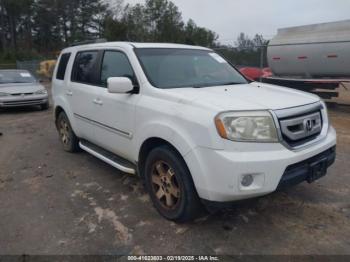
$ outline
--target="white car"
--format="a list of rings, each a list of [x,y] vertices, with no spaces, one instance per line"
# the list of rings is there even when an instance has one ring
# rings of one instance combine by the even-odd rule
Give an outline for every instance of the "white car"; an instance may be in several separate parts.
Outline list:
[[[212,50],[201,47],[173,44],[111,42],[75,46],[63,50],[53,76],[53,92],[55,119],[64,150],[74,152],[80,148],[124,172],[139,175],[143,180],[156,209],[167,219],[179,222],[190,220],[199,215],[203,205],[225,205],[234,201],[268,194],[282,187],[306,181],[310,183],[326,174],[327,169],[335,160],[336,133],[329,123],[326,106],[318,96],[282,87],[248,81],[223,58]]]
[[[44,86],[40,84],[38,80],[27,70],[0,70],[0,108],[20,107],[27,106],[40,106],[41,110],[45,110],[49,108],[49,102],[48,95],[47,91]]]

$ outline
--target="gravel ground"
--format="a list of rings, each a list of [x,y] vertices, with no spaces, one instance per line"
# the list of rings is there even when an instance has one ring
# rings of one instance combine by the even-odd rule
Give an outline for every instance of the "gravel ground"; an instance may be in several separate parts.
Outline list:
[[[331,120],[338,133],[338,143],[336,164],[330,168],[327,176],[310,185],[305,183],[264,197],[239,203],[232,209],[209,215],[190,224],[178,225],[165,220],[157,214],[138,178],[126,175],[86,153],[70,154],[62,150],[54,125],[51,111],[42,111],[32,108],[0,111],[0,131],[4,133],[0,138],[0,254],[184,254],[300,254],[350,254],[350,107],[335,107],[330,110]]]

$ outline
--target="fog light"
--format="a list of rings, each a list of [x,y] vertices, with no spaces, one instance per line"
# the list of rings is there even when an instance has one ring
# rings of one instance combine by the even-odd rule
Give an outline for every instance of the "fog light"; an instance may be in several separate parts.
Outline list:
[[[253,175],[249,174],[248,175],[244,175],[242,178],[241,183],[242,186],[246,187],[250,186],[253,182],[254,178],[253,179]]]

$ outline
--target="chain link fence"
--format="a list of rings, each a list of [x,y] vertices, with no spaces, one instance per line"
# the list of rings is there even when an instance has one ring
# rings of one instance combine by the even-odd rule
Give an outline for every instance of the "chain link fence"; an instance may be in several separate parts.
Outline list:
[[[35,77],[44,80],[50,80],[52,76],[53,72],[56,62],[56,60],[31,60],[27,61],[17,61],[16,64],[16,68],[19,69],[27,70],[32,73]]]
[[[5,64],[0,64],[0,70],[9,69],[16,69],[17,67],[15,63],[3,63]]]
[[[41,67],[40,65],[41,61],[37,60],[30,60],[28,61],[16,61],[16,63],[6,63],[0,64],[0,70],[19,69],[23,70],[27,70],[36,77],[39,78],[41,77],[40,72]]]
[[[28,61],[16,61],[16,68],[18,69],[27,70],[33,75],[37,78],[40,78],[39,72],[40,70],[40,62],[42,61],[36,60],[30,60]]]

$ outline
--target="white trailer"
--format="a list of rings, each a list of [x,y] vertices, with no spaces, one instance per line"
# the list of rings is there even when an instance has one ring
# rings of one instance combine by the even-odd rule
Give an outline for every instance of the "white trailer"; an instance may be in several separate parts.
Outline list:
[[[278,34],[270,41],[267,51],[268,62],[271,70],[277,76],[290,76],[307,78],[324,77],[350,77],[350,20],[344,21],[311,25],[280,29],[278,30]]]
[[[325,98],[330,98],[338,95],[337,92],[320,92],[315,89],[322,89],[335,90],[342,82],[350,82],[350,19],[343,21],[303,26],[279,29],[277,34],[269,43],[267,50],[267,57],[269,66],[274,76],[262,78],[263,82],[281,85],[316,93]]]

